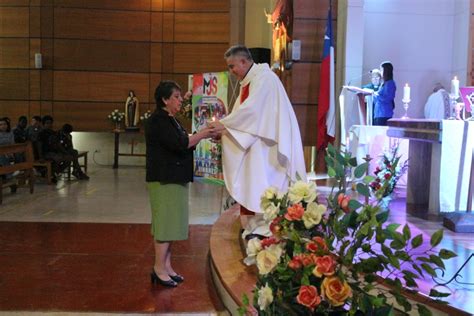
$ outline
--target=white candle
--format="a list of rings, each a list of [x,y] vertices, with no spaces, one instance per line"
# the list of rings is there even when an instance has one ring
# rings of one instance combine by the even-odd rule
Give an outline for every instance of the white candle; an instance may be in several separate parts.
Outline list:
[[[459,81],[456,76],[455,76],[451,82],[451,94],[457,98],[458,96],[459,98]]]
[[[403,93],[403,97],[402,101],[405,102],[410,102],[410,92],[411,88],[409,86],[407,82],[405,86],[404,85]]]

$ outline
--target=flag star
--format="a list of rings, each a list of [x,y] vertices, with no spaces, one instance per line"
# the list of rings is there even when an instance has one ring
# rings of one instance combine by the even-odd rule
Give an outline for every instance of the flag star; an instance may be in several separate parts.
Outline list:
[[[329,36],[325,35],[325,38],[323,39],[328,40],[330,39]]]

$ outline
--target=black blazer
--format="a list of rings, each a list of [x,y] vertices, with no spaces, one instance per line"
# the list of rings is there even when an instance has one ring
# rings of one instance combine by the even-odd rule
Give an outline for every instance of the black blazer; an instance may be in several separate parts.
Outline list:
[[[193,148],[188,148],[189,142],[188,134],[176,119],[168,115],[168,112],[160,108],[155,111],[146,122],[145,127],[146,149],[146,182],[153,182],[155,181],[167,183],[185,183],[193,181]]]

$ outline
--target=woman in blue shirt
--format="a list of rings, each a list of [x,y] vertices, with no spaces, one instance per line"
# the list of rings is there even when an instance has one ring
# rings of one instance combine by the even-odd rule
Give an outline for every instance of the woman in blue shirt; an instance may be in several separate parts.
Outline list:
[[[395,97],[396,89],[396,85],[393,79],[393,65],[389,62],[385,62],[381,64],[380,69],[382,75],[383,81],[382,85],[377,92],[374,93],[374,120],[373,125],[383,126],[387,125],[387,120],[393,117],[393,112],[395,105],[394,101]]]

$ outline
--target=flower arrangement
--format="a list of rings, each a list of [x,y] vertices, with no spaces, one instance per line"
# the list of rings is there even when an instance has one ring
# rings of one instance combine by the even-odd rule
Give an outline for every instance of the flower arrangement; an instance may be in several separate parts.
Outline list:
[[[400,164],[401,155],[398,155],[398,145],[390,148],[389,151],[382,154],[377,162],[377,166],[374,172],[375,178],[370,182],[369,186],[372,192],[377,198],[381,198],[389,196],[392,194],[400,177],[407,171],[408,167],[408,160],[406,160]]]
[[[377,204],[361,203],[356,195],[369,197],[369,184],[373,178],[365,176],[369,163],[357,166],[356,160],[347,153],[341,153],[329,145],[326,158],[329,173],[334,174],[336,183],[324,204],[319,202],[315,184],[298,181],[290,186],[288,192],[282,193],[273,188],[268,188],[262,196],[260,204],[272,235],[261,240],[255,238],[248,241],[245,263],[257,265],[258,275],[252,304],[259,315],[392,315],[395,304],[406,312],[416,309],[420,315],[431,315],[430,311],[422,304],[412,305],[403,294],[405,290],[412,293],[417,291],[416,279],[423,278],[424,274],[436,276],[435,268],[445,269],[443,261],[457,255],[447,249],[435,250],[443,238],[443,230],[436,231],[431,237],[429,246],[423,244],[423,234],[412,236],[409,225],[387,224],[388,211],[382,211]],[[355,192],[347,191],[345,181],[347,173],[353,168],[357,183]],[[437,301],[445,303],[440,299],[449,295],[432,289],[429,295]],[[244,296],[240,314],[246,313],[249,299]],[[389,179],[383,178],[382,185]]]
[[[141,116],[140,117],[140,121],[144,122],[145,121],[150,118],[152,113],[150,112],[152,111],[148,110]]]
[[[112,111],[111,114],[108,115],[108,119],[109,119],[114,123],[120,123],[124,120],[125,114],[124,112],[120,112],[118,111],[120,110],[116,109]]]

